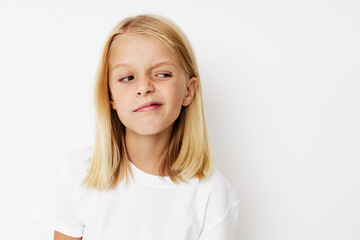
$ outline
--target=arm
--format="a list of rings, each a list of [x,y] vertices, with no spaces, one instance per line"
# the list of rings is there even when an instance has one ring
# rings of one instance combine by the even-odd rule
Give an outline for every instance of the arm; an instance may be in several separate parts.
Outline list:
[[[54,231],[54,240],[81,240],[82,238],[83,237],[79,238],[75,238],[68,236],[56,231]]]

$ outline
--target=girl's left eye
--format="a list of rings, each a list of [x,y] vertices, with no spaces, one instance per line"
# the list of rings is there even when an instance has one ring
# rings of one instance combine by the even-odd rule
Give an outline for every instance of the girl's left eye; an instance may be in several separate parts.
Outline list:
[[[172,75],[168,73],[160,73],[155,76],[158,76],[162,78],[171,77]]]

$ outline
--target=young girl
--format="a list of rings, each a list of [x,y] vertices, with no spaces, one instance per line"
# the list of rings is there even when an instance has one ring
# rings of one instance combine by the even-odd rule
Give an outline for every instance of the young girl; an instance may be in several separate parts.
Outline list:
[[[194,54],[190,44],[184,34],[172,21],[156,15],[145,14],[125,19],[115,26],[108,37],[105,45],[96,80],[95,95],[96,119],[95,145],[74,151],[63,161],[60,173],[49,186],[32,214],[44,220],[55,229],[54,239],[113,240],[230,240],[234,238],[239,210],[239,198],[231,185],[213,165],[202,100],[200,79]]]

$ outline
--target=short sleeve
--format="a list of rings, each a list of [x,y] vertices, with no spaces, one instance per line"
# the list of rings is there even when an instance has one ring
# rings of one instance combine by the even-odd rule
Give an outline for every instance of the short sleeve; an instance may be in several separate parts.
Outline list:
[[[211,193],[207,200],[203,226],[198,240],[234,240],[237,226],[237,222],[240,212],[240,199],[237,193],[233,187],[227,179],[219,172],[215,170],[211,189]]]
[[[73,190],[68,177],[67,165],[69,158],[66,158],[59,163],[57,170],[57,174],[47,186],[36,206],[31,210],[31,216],[39,221],[44,223],[61,233],[72,237],[82,237],[84,227],[83,225],[77,216],[74,208],[73,199]]]
[[[240,199],[239,201],[235,201],[230,203],[225,213],[220,217],[218,219],[216,222],[211,224],[204,229],[201,234],[199,240],[234,240],[235,238],[235,234],[237,226],[237,221],[239,214]]]

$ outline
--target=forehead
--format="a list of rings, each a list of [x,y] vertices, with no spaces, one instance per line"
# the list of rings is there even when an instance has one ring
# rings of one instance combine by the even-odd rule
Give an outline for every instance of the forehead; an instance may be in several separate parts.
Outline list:
[[[129,65],[138,65],[151,64],[159,61],[172,63],[174,66],[179,67],[180,63],[177,57],[170,49],[166,44],[159,40],[153,37],[147,35],[134,33],[126,33],[118,36],[114,40],[110,49],[109,60],[109,65],[111,70],[113,66],[123,63]]]

